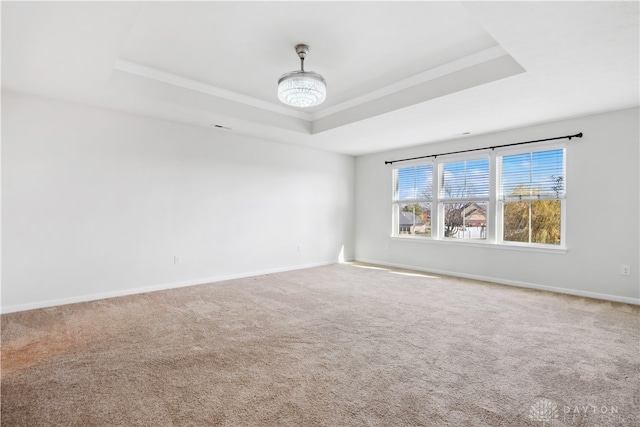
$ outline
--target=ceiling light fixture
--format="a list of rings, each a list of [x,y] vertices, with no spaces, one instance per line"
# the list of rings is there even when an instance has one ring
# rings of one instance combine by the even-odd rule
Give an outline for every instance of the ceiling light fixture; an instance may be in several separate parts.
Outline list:
[[[326,83],[324,79],[320,74],[310,71],[304,71],[304,60],[309,51],[309,46],[303,44],[295,45],[295,50],[299,57],[301,62],[301,69],[283,74],[278,81],[278,99],[285,104],[296,107],[310,107],[320,105],[326,98]]]

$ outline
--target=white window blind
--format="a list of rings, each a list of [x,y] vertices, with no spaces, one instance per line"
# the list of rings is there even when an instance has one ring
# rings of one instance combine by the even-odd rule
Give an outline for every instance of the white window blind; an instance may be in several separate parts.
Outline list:
[[[432,165],[422,165],[411,167],[396,169],[396,182],[394,194],[394,201],[401,201],[430,200],[432,195]]]
[[[489,195],[489,158],[478,159],[444,163],[441,178],[440,192],[439,193],[441,199],[488,199]]]
[[[499,197],[503,200],[559,199],[565,196],[565,172],[564,149],[557,149],[545,151],[531,152],[502,157]]]

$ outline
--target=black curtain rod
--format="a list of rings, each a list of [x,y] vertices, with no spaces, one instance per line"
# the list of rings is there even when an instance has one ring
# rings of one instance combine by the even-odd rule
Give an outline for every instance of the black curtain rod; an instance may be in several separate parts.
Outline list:
[[[499,148],[522,145],[527,144],[550,141],[563,139],[582,138],[584,134],[581,132],[576,134],[558,137],[514,143],[507,144],[480,148],[470,149],[437,154],[414,157],[389,161],[385,161],[385,164],[392,164],[394,163],[433,157],[434,158],[441,156],[471,152]]]

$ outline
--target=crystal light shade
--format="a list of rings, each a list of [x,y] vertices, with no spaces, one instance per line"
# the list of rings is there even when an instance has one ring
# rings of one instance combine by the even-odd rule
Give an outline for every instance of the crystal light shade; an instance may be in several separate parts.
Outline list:
[[[311,107],[321,104],[326,98],[326,83],[322,76],[314,72],[298,71],[293,71],[283,75],[278,82],[278,99],[285,104],[297,107]]]
[[[305,44],[299,44],[295,46],[295,50],[300,60],[301,69],[298,71],[293,71],[283,74],[278,81],[278,98],[284,104],[296,107],[311,107],[321,104],[326,98],[326,83],[324,79],[320,74],[310,71],[304,71],[304,61],[309,51],[309,46]]]

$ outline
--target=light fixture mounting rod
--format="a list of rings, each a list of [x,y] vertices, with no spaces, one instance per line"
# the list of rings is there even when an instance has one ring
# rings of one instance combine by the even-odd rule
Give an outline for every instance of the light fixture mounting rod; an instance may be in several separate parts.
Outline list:
[[[301,71],[305,72],[304,71],[304,60],[309,51],[309,46],[305,44],[299,44],[295,46],[295,50],[300,59],[301,63],[300,68],[301,66]]]

